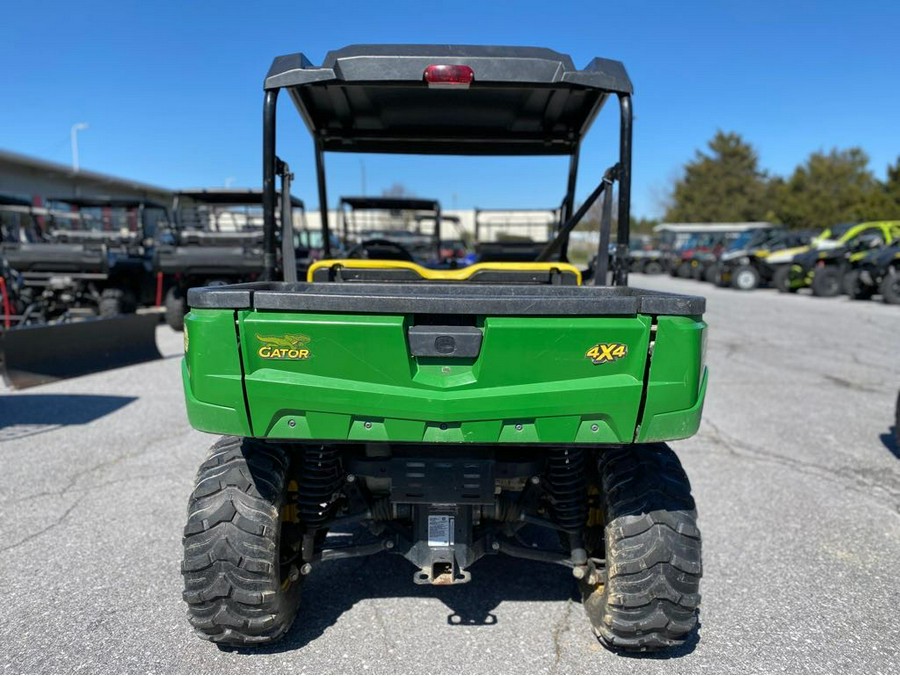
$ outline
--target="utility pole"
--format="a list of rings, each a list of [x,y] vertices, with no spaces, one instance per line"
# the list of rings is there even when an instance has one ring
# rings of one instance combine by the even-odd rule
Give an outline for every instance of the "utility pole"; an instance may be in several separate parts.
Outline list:
[[[73,172],[78,172],[79,170],[78,150],[77,139],[77,132],[88,129],[89,125],[86,123],[82,122],[72,125],[71,130],[72,163],[73,168]]]

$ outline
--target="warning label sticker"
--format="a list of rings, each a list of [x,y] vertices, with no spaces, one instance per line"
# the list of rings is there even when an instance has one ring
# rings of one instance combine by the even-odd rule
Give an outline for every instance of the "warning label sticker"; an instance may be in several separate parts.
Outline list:
[[[428,546],[433,547],[445,547],[453,545],[453,537],[455,517],[446,515],[429,515],[428,520]]]

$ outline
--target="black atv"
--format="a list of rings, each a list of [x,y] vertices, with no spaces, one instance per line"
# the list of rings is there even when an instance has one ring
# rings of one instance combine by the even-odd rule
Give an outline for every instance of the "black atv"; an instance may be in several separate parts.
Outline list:
[[[15,213],[28,218],[20,218],[15,228],[8,227],[5,240],[0,247],[10,266],[20,274],[23,286],[31,296],[41,299],[42,321],[51,321],[72,312],[105,317],[134,313],[138,307],[154,305],[156,287],[152,274],[152,251],[156,230],[169,224],[166,206],[142,200],[98,198],[66,198],[49,198],[46,207],[23,206],[20,200],[0,200],[0,211]]]
[[[869,255],[882,251],[885,248],[881,233],[868,236],[861,237],[840,247],[821,251],[812,251],[795,258],[794,265],[800,265],[807,269],[812,269],[811,288],[813,295],[821,297],[834,297],[844,293],[865,296],[865,291],[854,282],[854,267]]]
[[[716,285],[722,287],[732,287],[739,290],[750,290],[771,284],[773,268],[766,263],[766,257],[773,252],[804,245],[808,243],[812,235],[805,232],[797,232],[779,228],[747,232],[735,241],[729,249],[723,252],[716,264],[714,278]]]
[[[261,190],[239,189],[197,189],[177,192],[173,204],[174,224],[160,235],[155,257],[155,270],[162,278],[162,285],[165,289],[165,317],[168,325],[178,331],[183,330],[187,289],[202,286],[212,286],[255,281],[260,278],[264,268],[262,254],[264,242],[262,223],[263,194]],[[292,225],[303,224],[301,232],[292,232],[294,264],[308,262],[310,247],[303,247],[303,233],[307,231],[303,201],[290,197]],[[326,256],[330,255],[332,240],[317,241]],[[277,213],[281,220],[281,208]]]
[[[892,243],[870,251],[851,263],[850,268],[843,278],[844,290],[853,300],[868,300],[877,293],[881,293],[885,303],[900,304],[900,239]]]

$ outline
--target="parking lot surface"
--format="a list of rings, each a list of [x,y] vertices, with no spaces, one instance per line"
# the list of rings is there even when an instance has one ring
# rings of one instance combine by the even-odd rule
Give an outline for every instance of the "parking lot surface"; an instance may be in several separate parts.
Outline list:
[[[181,531],[194,475],[214,437],[191,430],[184,413],[179,362],[182,338],[164,326],[157,329],[163,360],[18,392],[0,390],[0,672],[484,673],[900,672],[900,627],[897,610],[900,527],[900,453],[893,440],[893,413],[900,381],[900,307],[763,291],[743,293],[686,280],[634,275],[632,285],[707,296],[709,386],[702,427],[694,439],[673,443],[692,481],[705,540],[700,632],[684,647],[655,657],[612,654],[598,644],[576,597],[574,579],[561,567],[491,556],[471,567],[472,583],[450,588],[414,586],[411,563],[392,555],[319,565],[307,579],[300,615],[284,642],[257,651],[227,652],[192,635],[181,599]]]

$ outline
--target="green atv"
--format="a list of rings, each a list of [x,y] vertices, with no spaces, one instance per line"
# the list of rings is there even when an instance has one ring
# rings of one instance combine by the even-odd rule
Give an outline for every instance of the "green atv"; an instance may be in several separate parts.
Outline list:
[[[814,296],[831,297],[839,295],[845,287],[844,277],[849,271],[852,264],[870,250],[900,237],[900,221],[874,221],[836,227],[831,229],[830,233],[814,241],[814,246],[807,251],[794,256],[787,278],[787,290],[793,292],[802,288],[811,287]]]
[[[627,287],[632,130],[631,83],[621,63],[598,58],[579,71],[564,54],[536,48],[361,45],[330,52],[318,67],[299,54],[277,58],[265,80],[263,168],[266,276],[273,280],[276,260],[276,178],[289,195],[289,174],[276,154],[276,101],[283,88],[314,136],[324,247],[329,247],[324,152],[568,156],[571,161],[560,227],[533,262],[482,262],[462,269],[429,269],[410,261],[366,259],[321,260],[300,282],[285,265],[285,279],[194,289],[188,292],[183,377],[189,422],[199,430],[222,434],[198,472],[184,533],[184,594],[191,622],[200,637],[228,646],[252,646],[282,638],[296,619],[304,579],[329,561],[389,552],[410,560],[415,585],[450,585],[470,582],[482,556],[516,557],[566,568],[579,585],[594,632],[610,648],[636,651],[657,650],[683,643],[697,627],[702,543],[688,477],[665,441],[689,437],[698,430],[706,388],[704,299]],[[591,122],[611,97],[620,103],[619,159],[579,208],[574,209],[578,151]],[[597,200],[602,198],[597,285],[581,285],[581,271],[566,262],[568,236]],[[619,216],[611,286],[604,285],[614,200]]]

